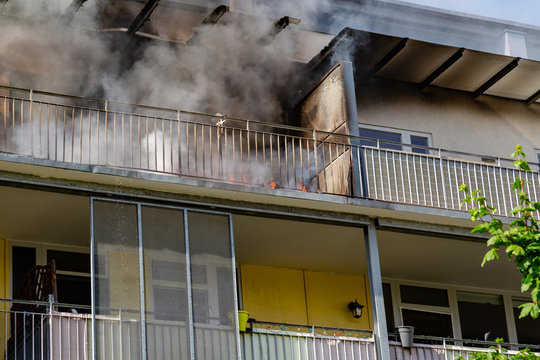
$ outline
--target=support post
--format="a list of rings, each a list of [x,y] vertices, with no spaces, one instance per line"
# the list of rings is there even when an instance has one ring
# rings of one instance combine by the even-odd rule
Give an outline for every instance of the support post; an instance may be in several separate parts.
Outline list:
[[[342,61],[341,66],[343,78],[345,103],[346,110],[348,134],[351,135],[350,142],[351,160],[352,182],[353,186],[352,191],[352,195],[356,197],[369,197],[368,191],[366,186],[367,182],[366,178],[364,154],[360,142],[358,138],[359,134],[359,129],[355,88],[353,68],[352,63],[348,61]]]
[[[364,236],[367,259],[372,311],[375,345],[377,359],[382,360],[390,360],[390,354],[384,302],[382,280],[379,257],[375,223],[375,219],[370,219],[370,223],[364,229]]]

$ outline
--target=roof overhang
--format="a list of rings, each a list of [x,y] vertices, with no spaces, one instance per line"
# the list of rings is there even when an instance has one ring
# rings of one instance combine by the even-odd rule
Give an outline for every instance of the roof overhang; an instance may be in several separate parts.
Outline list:
[[[357,80],[366,81],[373,76],[388,79],[416,83],[421,87],[433,86],[471,92],[474,99],[482,95],[489,95],[524,101],[528,104],[540,101],[540,62],[531,60],[426,42],[345,28],[337,35],[323,51],[311,60],[309,66],[314,69],[325,63],[344,60],[354,61]]]

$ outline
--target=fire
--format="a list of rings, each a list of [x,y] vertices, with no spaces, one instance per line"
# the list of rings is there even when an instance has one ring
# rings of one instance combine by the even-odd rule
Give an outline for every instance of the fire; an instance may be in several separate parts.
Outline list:
[[[300,190],[302,192],[309,192],[303,184],[302,180],[299,180],[298,186],[298,190]]]
[[[273,176],[272,178],[271,176],[270,181],[269,187],[272,189],[275,189],[276,187],[276,181],[275,183]]]

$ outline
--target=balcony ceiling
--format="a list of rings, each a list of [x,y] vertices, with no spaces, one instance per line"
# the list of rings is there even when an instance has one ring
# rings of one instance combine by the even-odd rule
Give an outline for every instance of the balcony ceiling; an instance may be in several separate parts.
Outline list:
[[[316,63],[331,53],[336,60],[346,59],[346,57],[336,58],[336,54],[344,54],[343,50],[351,45],[351,40],[356,46],[353,51],[357,77],[361,80],[367,81],[371,75],[388,79],[422,84],[432,73],[458,52],[460,48],[425,42],[411,39],[407,39],[404,47],[399,46],[400,42],[406,41],[402,38],[350,29],[345,29],[331,41],[329,48],[312,60],[312,64]],[[490,86],[481,91],[478,95],[484,94],[525,101],[529,99],[535,102],[540,101],[533,97],[540,89],[540,62],[526,59],[519,59],[517,67],[511,69],[507,72],[500,72],[516,58],[511,56],[506,56],[466,49],[462,49],[462,55],[453,61],[428,83],[431,85],[451,89],[465,91],[474,93],[491,80]],[[500,77],[494,77],[499,73]]]

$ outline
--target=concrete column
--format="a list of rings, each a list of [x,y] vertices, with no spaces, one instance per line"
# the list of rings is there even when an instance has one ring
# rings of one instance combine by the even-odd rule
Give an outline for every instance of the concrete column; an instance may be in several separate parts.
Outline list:
[[[370,219],[369,225],[364,228],[364,236],[367,260],[372,310],[374,329],[375,346],[378,360],[390,360],[390,354],[388,338],[388,332],[386,324],[386,317],[384,303],[382,280],[375,224],[375,219]]]

